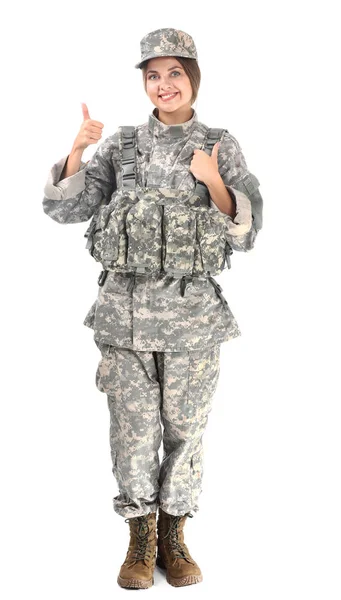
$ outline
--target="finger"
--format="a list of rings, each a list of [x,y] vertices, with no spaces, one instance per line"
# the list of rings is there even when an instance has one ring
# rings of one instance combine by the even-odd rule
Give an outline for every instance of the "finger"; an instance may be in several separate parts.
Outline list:
[[[220,142],[217,142],[213,147],[211,155],[211,157],[214,162],[218,162],[218,152],[220,144]]]
[[[84,126],[84,130],[85,130],[92,133],[92,132],[101,134],[102,132],[102,128],[97,126],[94,126],[92,121],[91,121]]]
[[[90,119],[90,117],[88,109],[86,104],[85,103],[81,103],[82,106],[83,120]]]
[[[101,134],[91,133],[88,135],[89,140],[90,139],[92,139],[97,141],[102,138]]]
[[[91,119],[90,122],[91,127],[93,125],[102,129],[104,126],[105,125],[101,122],[94,120]]]

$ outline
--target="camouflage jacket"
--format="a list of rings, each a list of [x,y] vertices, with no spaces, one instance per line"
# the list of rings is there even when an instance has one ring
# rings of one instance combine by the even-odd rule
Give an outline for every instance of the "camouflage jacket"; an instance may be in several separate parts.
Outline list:
[[[125,274],[110,271],[103,286],[99,287],[96,300],[92,305],[83,322],[94,331],[94,338],[116,346],[149,351],[171,351],[196,350],[237,337],[242,334],[219,285],[212,277],[193,277],[181,295],[182,279],[161,274],[133,279]],[[59,181],[68,156],[62,158],[52,166],[44,189],[43,208],[46,214],[59,223],[76,223],[88,221],[98,209],[101,203],[109,201],[112,195],[123,184],[120,159],[120,138],[119,129],[101,143],[90,161],[81,163],[78,173]],[[154,109],[146,123],[136,127],[137,149],[137,184],[143,187],[171,187],[192,192],[195,186],[195,180],[189,169],[194,149],[202,147],[208,127],[199,121],[195,110],[190,121],[177,125],[166,125],[158,120]],[[263,202],[257,178],[249,172],[239,144],[231,134],[225,131],[218,152],[218,170],[236,205],[235,219],[229,218],[228,241],[234,250],[247,252],[253,248],[258,231],[262,228],[262,216]],[[213,209],[220,209],[210,200]]]

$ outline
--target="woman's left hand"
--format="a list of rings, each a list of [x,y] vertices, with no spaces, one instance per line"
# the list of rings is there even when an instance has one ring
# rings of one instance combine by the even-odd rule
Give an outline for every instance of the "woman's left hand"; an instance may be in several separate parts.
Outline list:
[[[195,149],[191,162],[190,166],[190,170],[194,177],[200,181],[206,184],[216,177],[219,173],[218,166],[218,151],[220,142],[217,142],[213,147],[212,152],[210,157],[207,153],[200,149]]]

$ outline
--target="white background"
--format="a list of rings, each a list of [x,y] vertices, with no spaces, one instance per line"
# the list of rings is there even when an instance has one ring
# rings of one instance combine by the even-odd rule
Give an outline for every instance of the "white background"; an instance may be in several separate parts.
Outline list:
[[[243,335],[221,347],[221,377],[205,434],[205,472],[199,512],[186,523],[186,543],[203,571],[204,582],[186,589],[186,595],[214,593],[232,600],[341,599],[340,565],[340,351],[339,287],[340,275],[340,96],[337,92],[340,74],[336,2],[143,2],[98,2],[20,2],[3,13],[1,95],[2,312],[1,501],[2,598],[10,599],[110,599],[124,593],[115,581],[128,546],[128,524],[112,510],[112,497],[117,494],[109,450],[109,414],[105,396],[95,388],[95,374],[100,354],[82,320],[96,298],[99,267],[85,249],[87,223],[64,226],[49,219],[42,209],[43,188],[52,164],[68,154],[82,121],[81,102],[87,102],[91,117],[104,122],[103,140],[120,126],[143,124],[154,107],[144,92],[141,72],[133,67],[140,58],[140,38],[159,27],[176,27],[193,35],[203,79],[195,107],[200,121],[211,127],[226,127],[240,142],[250,170],[258,177],[264,202],[264,226],[251,253],[233,253],[231,269],[218,278]],[[154,587],[147,594],[177,594],[157,568]],[[97,148],[92,144],[82,156],[87,161]]]

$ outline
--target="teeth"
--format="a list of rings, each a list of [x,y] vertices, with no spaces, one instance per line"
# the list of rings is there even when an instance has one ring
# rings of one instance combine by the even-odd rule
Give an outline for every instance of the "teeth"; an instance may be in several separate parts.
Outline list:
[[[162,98],[168,98],[172,96],[175,96],[176,94],[177,93],[172,93],[174,94],[161,95]]]

